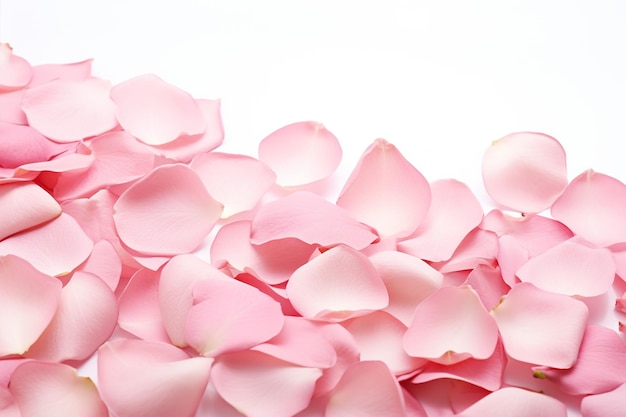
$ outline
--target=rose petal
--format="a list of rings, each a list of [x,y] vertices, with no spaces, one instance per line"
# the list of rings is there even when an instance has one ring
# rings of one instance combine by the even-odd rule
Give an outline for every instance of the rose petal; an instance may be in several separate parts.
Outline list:
[[[105,240],[101,240],[95,243],[91,254],[87,260],[79,268],[81,271],[93,274],[102,280],[112,291],[116,291],[121,275],[122,269],[121,260],[112,244]]]
[[[600,394],[586,396],[582,399],[581,406],[582,415],[585,417],[622,417],[624,409],[626,408],[626,384],[623,384],[612,391]]]
[[[567,417],[567,409],[565,405],[556,399],[549,396],[515,387],[505,387],[488,395],[458,414],[458,417],[500,417],[504,415],[508,417]]]
[[[81,61],[72,63],[54,64],[47,64],[37,65],[33,67],[33,77],[28,85],[32,87],[40,85],[57,79],[72,80],[83,80],[87,78],[91,75],[92,59],[88,59]]]
[[[187,92],[165,82],[154,75],[146,74],[131,79],[114,86],[110,93],[111,98],[117,106],[116,113],[118,122],[125,130],[145,143],[151,145],[162,145],[172,141],[183,135],[194,135],[203,133],[206,125],[203,113],[198,104]]]
[[[458,271],[473,269],[480,265],[494,265],[498,248],[498,239],[495,233],[476,228],[465,237],[449,260],[439,264],[432,265],[442,273],[448,273]]]
[[[22,417],[20,410],[14,398],[9,389],[4,387],[5,386],[0,386],[0,417]]]
[[[419,171],[412,166],[401,154],[395,146],[382,139],[378,139],[367,148],[345,185],[337,201],[337,205],[345,209],[356,219],[375,228],[381,237],[388,237],[393,236],[404,237],[412,234],[425,217],[431,201],[431,193],[429,184]]]
[[[48,160],[54,156],[63,152],[67,146],[54,143],[29,126],[23,126],[4,122],[0,122],[0,167],[9,168],[18,168],[20,165]]]
[[[466,284],[471,286],[476,291],[487,310],[491,310],[499,303],[502,296],[509,292],[510,288],[503,280],[499,268],[486,265],[480,265],[471,271],[467,278]]]
[[[0,43],[0,92],[20,88],[26,86],[32,78],[32,69],[30,64],[24,59],[13,54],[11,46],[5,43]]]

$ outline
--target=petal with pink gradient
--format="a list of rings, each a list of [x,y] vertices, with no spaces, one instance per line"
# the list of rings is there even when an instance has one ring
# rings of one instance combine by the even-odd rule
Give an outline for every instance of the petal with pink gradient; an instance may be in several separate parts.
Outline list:
[[[493,308],[499,303],[502,296],[509,292],[510,288],[504,281],[499,268],[486,265],[480,265],[471,271],[467,278],[466,284],[471,286],[476,291],[487,310],[491,310]]]
[[[100,240],[94,244],[92,252],[87,260],[79,268],[80,271],[90,273],[100,278],[113,292],[117,288],[122,272],[122,267],[120,258],[112,244],[105,240]]]
[[[111,86],[109,82],[98,78],[90,77],[82,80],[68,80],[58,79],[27,90],[24,95],[21,107],[27,117],[29,125],[47,137],[58,142],[71,142],[98,135],[108,131],[117,126],[117,122],[115,118],[115,105],[108,96]]]
[[[505,387],[488,395],[475,403],[457,415],[459,417],[500,417],[504,416],[511,417],[567,417],[567,410],[565,405],[558,400],[547,395],[514,387]]]
[[[200,177],[211,196],[224,205],[224,210],[221,218],[227,218],[235,214],[253,209],[265,193],[275,182],[276,176],[265,164],[249,156],[214,152],[198,154],[192,161],[190,166]]]
[[[425,218],[414,233],[408,239],[398,243],[398,249],[403,252],[409,253],[422,259],[437,262],[448,260],[466,235],[481,223],[483,212],[481,205],[469,188],[463,183],[452,179],[435,181],[430,184],[432,196],[431,203]]]
[[[453,364],[469,358],[482,359],[487,359],[493,354],[498,338],[498,330],[495,322],[483,305],[477,293],[470,286],[455,287],[447,286],[439,289],[419,304],[415,310],[413,320],[404,336],[404,347],[408,355],[429,359],[435,362],[445,364]]]
[[[205,130],[206,124],[202,110],[193,97],[186,92],[174,86],[151,74],[146,74],[131,79],[116,85],[111,89],[110,96],[116,106],[116,115],[120,125],[128,132],[143,142],[150,145],[162,145],[173,141],[183,135],[191,135],[202,134]]]
[[[119,238],[116,232],[113,220],[113,205],[118,197],[108,190],[100,190],[89,198],[84,198],[63,202],[62,207],[64,212],[72,216],[79,224],[84,231],[93,242],[104,240],[108,241],[115,246],[119,242]]]
[[[93,243],[73,218],[67,214],[63,213],[61,215],[46,223],[35,228],[30,229],[14,235],[0,242],[0,255],[13,254],[26,260],[43,273],[54,276],[61,276],[71,272],[88,258],[93,247]]]
[[[6,43],[0,43],[0,92],[21,88],[27,85],[30,81],[32,77],[32,67],[24,58],[14,55],[12,51],[12,47]]]
[[[31,182],[25,182],[21,183],[10,183],[0,185],[0,213],[2,213],[2,220],[0,223],[0,240],[17,233],[36,226],[53,219],[61,214],[61,208],[54,198],[38,185]]]
[[[257,351],[244,351],[235,353],[225,354],[217,358],[211,370],[211,380],[220,396],[238,410],[248,417],[290,417],[307,407],[311,400],[316,381],[322,374],[320,369],[298,366]]]
[[[55,143],[49,140],[30,126],[24,126],[0,121],[0,167],[9,168],[17,168],[21,165],[41,161],[46,161],[54,156],[63,152],[67,146]]]
[[[261,206],[253,220],[250,239],[252,243],[257,245],[284,238],[295,238],[309,244],[315,244],[323,246],[333,246],[339,244],[348,245],[360,250],[379,238],[369,228],[353,219],[345,210],[310,192],[300,191]]]
[[[431,202],[431,192],[429,184],[420,172],[408,162],[395,146],[382,139],[378,139],[367,148],[344,186],[337,201],[337,205],[345,209],[357,220],[373,227],[381,237],[388,237],[392,236],[405,237],[413,233],[425,217]]]
[[[88,168],[93,162],[93,155],[88,154],[72,153],[71,150],[53,158],[48,161],[36,162],[25,164],[19,167],[18,172],[35,172],[40,173],[44,172],[61,173],[76,170],[83,170]]]
[[[22,417],[19,407],[9,389],[3,386],[0,386],[0,417]]]
[[[498,203],[507,208],[524,213],[538,213],[550,207],[563,191],[567,185],[567,172],[565,151],[559,142],[554,138],[544,134],[529,132],[520,132],[511,134],[497,140],[485,151],[482,161],[482,176],[485,187],[489,195]]]
[[[305,317],[318,320],[339,321],[367,313],[367,312],[384,308],[388,305],[389,297],[383,281],[372,264],[366,256],[351,247],[340,245],[327,250],[295,271],[288,282],[286,287],[288,296],[295,309]]]
[[[513,287],[497,306],[491,312],[497,323],[506,352],[513,358],[520,361],[562,369],[572,368],[577,359],[584,332],[587,325],[588,309],[584,303],[565,295],[552,293],[542,290],[529,283],[520,283]]]
[[[222,212],[222,206],[209,195],[197,174],[185,165],[177,164],[160,166],[127,189],[119,198],[114,206],[114,222],[120,238],[129,248],[148,255],[170,255],[191,252],[201,243],[215,225]]]
[[[551,213],[554,218],[567,226],[577,235],[598,246],[607,246],[619,243],[626,242],[626,218],[623,214],[626,210],[626,185],[614,178],[607,175],[588,170],[572,180],[561,196],[551,207]]]
[[[460,244],[450,259],[442,263],[432,265],[442,273],[448,273],[458,271],[473,269],[480,265],[494,265],[498,248],[498,239],[495,233],[476,228],[467,235]]]
[[[312,121],[294,123],[283,127],[272,133],[260,142],[258,154],[261,161],[269,166],[276,174],[276,182],[280,185],[286,187],[303,185],[315,182],[329,177],[338,167],[342,156],[342,150],[336,137],[321,124]]]
[[[582,415],[585,417],[623,417],[624,410],[626,409],[626,383],[611,391],[595,395],[586,396],[582,399],[581,406]]]
[[[16,368],[11,378],[10,389],[20,409],[22,417],[37,417],[42,416],[57,417],[78,416],[105,417],[109,416],[107,408],[101,398],[95,385],[90,378],[79,376],[74,368],[63,364],[30,361],[22,364]]]
[[[12,354],[23,354],[37,339],[52,320],[58,305],[62,285],[60,281],[37,270],[26,261],[13,255],[0,256],[0,357]]]
[[[70,63],[52,64],[45,64],[33,66],[33,76],[29,85],[31,87],[40,85],[56,79],[73,80],[82,80],[87,78],[91,75],[91,71],[93,59],[87,59],[82,61]]]
[[[102,398],[116,417],[141,417],[164,416],[190,417],[194,416],[208,382],[212,359],[200,357],[190,357],[183,351],[169,344],[149,341],[125,339],[116,339],[103,344],[98,353],[98,385]]]

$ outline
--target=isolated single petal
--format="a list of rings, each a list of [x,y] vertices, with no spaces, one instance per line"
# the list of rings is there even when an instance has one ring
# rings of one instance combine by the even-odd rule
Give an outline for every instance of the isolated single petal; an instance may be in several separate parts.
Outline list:
[[[585,396],[582,400],[580,408],[584,417],[622,417],[623,413],[626,408],[626,383],[609,392],[593,395]]]
[[[576,362],[579,350],[587,323],[588,309],[584,303],[568,296],[548,292],[540,289],[529,283],[520,283],[512,288],[510,292],[502,299],[501,303],[492,310],[492,314],[496,321],[507,353],[513,358],[520,361],[562,369],[570,368]]]
[[[18,168],[20,165],[48,160],[54,156],[61,153],[66,149],[66,145],[57,144],[49,140],[36,130],[29,126],[24,126],[0,121],[0,167],[9,168]]]
[[[25,182],[21,183],[0,184],[0,213],[2,213],[2,220],[0,223],[0,240],[17,233],[41,224],[55,218],[61,214],[61,208],[54,198],[38,185],[31,182]]]
[[[507,208],[524,213],[538,213],[550,207],[563,191],[567,184],[567,172],[565,151],[559,142],[554,138],[544,134],[529,132],[512,133],[494,142],[485,152],[482,161],[482,176],[485,187],[489,195],[498,203]]]
[[[388,294],[383,281],[372,264],[365,255],[350,247],[341,245],[332,248],[324,252],[295,271],[287,284],[287,293],[294,308],[305,317],[315,319],[338,321],[386,307],[389,301]]]
[[[114,206],[114,218],[116,228],[121,240],[130,248],[148,255],[169,255],[192,252],[209,233],[219,218],[223,207],[209,195],[197,174],[185,165],[176,164],[159,166],[146,176],[129,187],[119,198]]]
[[[270,167],[276,174],[278,184],[285,187],[303,185],[327,178],[337,169],[343,154],[337,138],[320,123],[311,121],[289,124],[272,133],[259,143],[259,159]]]
[[[6,43],[0,43],[0,92],[20,88],[26,86],[32,78],[32,67],[24,58],[17,56],[12,53],[12,49],[10,45]]]
[[[626,210],[626,185],[614,178],[607,175],[588,170],[572,180],[562,195],[552,206],[551,213],[555,219],[562,222],[576,234],[586,240],[599,246],[607,246],[618,243],[626,242],[626,218],[623,214]]]
[[[391,236],[404,237],[412,234],[425,217],[431,201],[431,193],[429,184],[420,172],[408,162],[395,146],[382,139],[378,139],[367,148],[345,185],[337,201],[337,205],[344,208],[356,219],[375,228],[382,238]]]
[[[505,387],[486,396],[457,415],[459,417],[500,417],[504,415],[508,417],[567,417],[567,410],[565,405],[556,399],[544,394],[534,392],[515,387]]]
[[[146,144],[153,145],[161,145],[172,141],[183,135],[192,135],[204,133],[205,127],[205,121],[203,113],[195,99],[186,92],[165,82],[153,74],[146,74],[131,79],[118,84],[111,89],[110,96],[117,106],[116,111],[117,119],[123,128]]]

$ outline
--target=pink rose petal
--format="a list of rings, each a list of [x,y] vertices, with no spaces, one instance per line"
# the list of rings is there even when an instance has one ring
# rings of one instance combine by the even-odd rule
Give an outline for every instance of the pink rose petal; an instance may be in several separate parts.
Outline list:
[[[480,265],[471,271],[467,278],[466,284],[471,286],[476,291],[487,310],[491,310],[499,303],[502,296],[509,292],[510,287],[504,282],[499,268],[486,265]]]
[[[58,64],[49,64],[37,65],[33,67],[33,77],[29,85],[31,87],[40,85],[56,79],[73,80],[83,80],[87,78],[91,75],[92,59],[87,59],[79,62]]]
[[[42,161],[46,161],[54,156],[63,152],[67,147],[66,145],[57,144],[49,140],[34,129],[29,126],[24,126],[0,121],[0,167],[9,168],[18,168],[20,165]]]
[[[5,386],[0,386],[0,417],[22,417],[20,410],[14,398],[9,389],[4,387]]]
[[[576,362],[579,350],[587,323],[588,309],[584,303],[564,295],[547,292],[540,289],[529,283],[520,283],[512,288],[510,292],[502,299],[501,303],[492,310],[492,314],[496,321],[507,353],[513,358],[520,361],[562,369],[570,368]]]
[[[114,206],[114,218],[116,228],[121,240],[132,249],[148,255],[170,255],[191,252],[203,241],[216,223],[222,211],[222,206],[209,195],[197,174],[185,165],[161,165],[127,189],[119,198]]]
[[[329,249],[295,271],[287,284],[287,292],[290,300],[295,309],[305,317],[318,320],[339,321],[375,310],[386,307],[389,301],[388,294],[384,284],[371,262],[362,254],[356,250],[342,245]]]
[[[109,416],[107,408],[101,399],[94,383],[87,377],[78,376],[76,370],[69,365],[31,361],[22,364],[15,371],[11,379],[10,389],[20,409],[22,417],[37,417],[41,416],[58,417],[76,416],[105,417]]]
[[[529,132],[522,132],[508,135],[496,141],[488,148],[483,156],[482,165],[482,174],[485,187],[489,195],[498,203],[507,208],[524,213],[538,213],[550,207],[563,191],[567,184],[567,173],[565,151],[557,140],[547,135]]]
[[[465,237],[449,260],[438,264],[432,265],[442,273],[447,273],[464,270],[470,270],[475,268],[480,265],[494,265],[498,248],[498,239],[495,233],[476,228]]]
[[[381,237],[388,237],[392,236],[405,237],[413,233],[425,217],[431,202],[431,193],[429,184],[419,171],[406,160],[395,146],[382,139],[378,139],[367,148],[345,185],[337,201],[337,205],[344,208],[356,219],[375,228]]]
[[[68,80],[58,79],[27,90],[22,100],[22,109],[27,117],[29,125],[49,138],[58,142],[71,142],[98,135],[108,131],[117,126],[117,122],[115,118],[115,105],[108,96],[111,86],[109,82],[101,79],[91,77],[81,80]]]
[[[30,64],[24,59],[13,54],[11,46],[5,43],[0,43],[0,92],[20,88],[26,86],[32,78],[32,69]]]
[[[582,399],[581,406],[582,415],[585,417],[622,417],[625,409],[626,409],[626,384],[623,384],[612,391],[600,394],[586,396]]]
[[[153,145],[162,145],[173,141],[183,135],[196,135],[204,132],[206,124],[202,110],[193,97],[186,92],[165,82],[154,75],[146,74],[123,82],[113,87],[110,93],[111,98],[117,107],[116,111],[117,119],[123,128],[146,144]]]
[[[278,184],[285,187],[304,185],[318,181],[328,177],[337,169],[343,154],[337,138],[320,123],[309,121],[295,123],[285,126],[272,133],[259,143],[259,159],[270,167],[276,174]]]
[[[458,414],[458,417],[500,417],[504,416],[511,417],[567,417],[567,410],[565,405],[556,399],[544,394],[534,392],[515,387],[505,387],[488,395]]]
[[[105,240],[101,240],[95,243],[91,255],[78,269],[84,272],[90,273],[100,278],[112,291],[116,291],[122,272],[122,267],[120,258],[112,244]]]

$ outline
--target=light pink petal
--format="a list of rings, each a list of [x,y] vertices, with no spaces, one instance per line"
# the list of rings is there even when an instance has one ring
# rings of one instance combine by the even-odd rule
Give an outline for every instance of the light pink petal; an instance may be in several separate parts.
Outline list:
[[[440,180],[430,184],[432,195],[431,203],[425,218],[410,238],[398,243],[398,249],[403,252],[409,253],[422,259],[437,262],[448,260],[466,235],[481,223],[483,212],[481,205],[469,188],[465,184],[455,180]]]
[[[31,182],[24,182],[22,183],[10,183],[0,185],[0,213],[2,213],[2,221],[0,221],[0,240],[17,233],[36,226],[55,218],[61,214],[61,208],[57,202],[43,189],[39,186]]]
[[[511,287],[520,282],[519,278],[517,277],[516,273],[530,258],[528,251],[519,243],[521,242],[511,235],[504,235],[498,238],[498,250],[496,258],[501,271],[502,277],[505,283]]]
[[[82,170],[88,168],[93,162],[94,157],[90,154],[83,154],[67,152],[48,161],[28,163],[19,167],[19,172],[48,172],[59,173],[77,170]]]
[[[276,174],[278,184],[285,187],[304,185],[318,181],[328,177],[335,171],[341,161],[342,151],[337,138],[320,123],[311,121],[289,124],[272,133],[259,143],[259,159],[270,167]]]
[[[626,185],[614,178],[607,175],[588,170],[575,178],[568,186],[561,197],[554,203],[551,209],[552,216],[566,225],[577,235],[598,246],[607,246],[618,243],[626,242],[626,218],[623,214],[626,210]]]
[[[500,417],[504,416],[511,417],[567,417],[567,410],[565,405],[556,399],[544,394],[534,392],[515,387],[505,387],[488,395],[458,414],[458,417]]]
[[[49,64],[37,65],[33,67],[33,77],[28,85],[31,87],[40,85],[56,79],[75,80],[82,80],[87,78],[91,75],[92,59],[87,59],[79,62],[59,64]]]
[[[121,240],[130,248],[148,255],[169,255],[192,252],[209,233],[219,218],[223,207],[209,195],[197,174],[185,165],[176,164],[159,166],[150,173],[127,189],[119,198],[114,206],[114,218],[116,228]]]
[[[27,90],[22,100],[22,109],[27,117],[29,125],[49,138],[59,142],[71,142],[98,135],[108,131],[117,126],[115,115],[115,105],[108,96],[111,86],[109,82],[98,78],[91,77],[81,80],[55,80]]]
[[[468,234],[458,247],[452,257],[447,261],[437,264],[433,264],[434,267],[443,273],[474,269],[479,265],[494,265],[498,247],[498,239],[495,233],[477,228]]]
[[[0,167],[9,168],[18,168],[20,165],[48,160],[54,156],[63,152],[68,146],[54,143],[29,126],[25,126],[4,122],[0,122]]]
[[[48,362],[60,362],[68,360],[83,360],[90,356],[110,337],[117,323],[118,306],[114,295],[110,288],[96,276],[83,272],[76,272],[62,290],[57,310],[53,319],[37,341],[29,349],[25,356]]]
[[[203,356],[216,356],[223,353],[247,349],[264,342],[277,335],[283,327],[284,317],[279,303],[255,288],[232,279],[213,279],[196,282],[193,290],[194,304],[189,310],[185,325],[185,340]]]
[[[61,364],[32,361],[21,364],[15,371],[11,379],[10,389],[20,409],[22,417],[39,417],[43,416],[52,417],[82,416],[99,417],[109,417],[107,408],[99,396],[98,390],[92,380],[87,377],[78,376],[75,369],[67,365]]]
[[[399,385],[390,371],[384,363],[379,361],[361,361],[348,369],[332,393],[326,409],[325,417],[348,417],[352,416],[367,417],[379,417],[383,414],[387,417],[406,417],[406,411],[402,392]]]
[[[339,321],[371,311],[381,309],[387,306],[389,301],[388,294],[383,281],[372,264],[367,257],[356,250],[344,245],[331,248],[296,270],[287,284],[287,293],[292,304],[299,313],[308,318],[332,321]]]
[[[5,356],[11,354],[23,354],[38,338],[52,319],[57,308],[62,285],[60,281],[39,271],[22,259],[12,255],[0,256],[0,356]]]
[[[498,203],[507,208],[524,213],[538,213],[550,207],[563,191],[567,184],[567,172],[565,151],[559,142],[554,138],[544,134],[528,132],[521,132],[508,135],[494,142],[484,153],[482,163],[482,175],[485,187],[489,195]]]
[[[0,93],[0,106],[3,110],[0,114],[0,121],[15,124],[24,125],[28,124],[25,113],[21,109],[21,101],[24,95],[25,89],[11,91]]]
[[[274,285],[286,282],[294,271],[310,259],[315,247],[295,238],[287,238],[270,241],[261,245],[254,245],[250,243],[251,221],[243,220],[224,225],[218,232],[211,246],[210,253],[213,262],[226,261],[232,266],[241,271],[252,270],[255,275],[270,285]]]
[[[11,392],[6,388],[0,385],[0,417],[20,417],[22,416],[18,406]]]
[[[64,213],[47,223],[12,236],[0,242],[0,255],[13,254],[26,260],[39,270],[48,275],[61,276],[69,273],[87,259],[93,249],[93,243],[71,216]]]
[[[585,332],[577,361],[572,368],[566,370],[550,369],[551,368],[539,370],[541,376],[556,383],[565,392],[572,395],[579,395],[598,394],[612,390],[626,382],[626,346],[621,338],[614,330],[598,325],[589,325]]]
[[[263,163],[249,156],[214,152],[198,154],[189,166],[198,173],[209,193],[218,201],[224,205],[223,218],[227,218],[235,214],[253,209],[265,193],[275,182],[276,175]]]
[[[284,315],[298,316],[299,315],[287,298],[287,293],[284,286],[271,286],[258,278],[254,275],[246,272],[242,273],[237,272],[232,275],[232,271],[228,273],[233,276],[238,281],[255,288],[267,295],[275,301],[279,303]],[[226,269],[219,269],[225,273]]]
[[[114,194],[107,190],[101,190],[89,198],[85,198],[68,201],[62,203],[63,211],[73,217],[94,243],[102,240],[106,240],[113,244],[118,243],[119,239],[116,232],[113,220],[113,206],[117,198]]]
[[[444,378],[418,384],[404,384],[404,388],[422,405],[429,417],[454,417],[456,413],[465,409],[487,395],[490,392],[480,387],[462,381]]]
[[[478,359],[487,359],[493,354],[498,338],[498,330],[495,322],[483,305],[475,291],[470,286],[456,287],[447,286],[439,289],[417,306],[412,322],[404,337],[404,347],[407,353],[412,356],[430,359],[435,362],[446,364],[453,364],[471,357]]]
[[[290,417],[307,407],[311,400],[316,381],[321,375],[321,370],[314,368],[297,366],[260,352],[252,351],[245,351],[236,353],[226,354],[216,359],[211,371],[211,379],[219,395],[234,407],[248,417]]]
[[[238,411],[221,397],[219,395],[215,389],[211,381],[210,381],[204,393],[198,411],[197,416],[216,417],[247,417]]]
[[[417,369],[425,364],[425,360],[408,356],[403,346],[403,337],[407,329],[403,323],[385,311],[377,311],[366,315],[345,321],[341,323],[354,337],[361,353],[360,360],[365,361],[383,361],[394,375],[401,375]]]
[[[11,46],[5,43],[0,43],[0,92],[20,88],[26,86],[32,78],[32,69],[30,64],[24,59],[13,54]]]
[[[395,146],[382,139],[378,139],[367,148],[345,185],[337,201],[337,205],[344,208],[356,219],[375,228],[381,237],[388,237],[392,236],[405,237],[413,233],[425,217],[431,201],[431,192],[429,184],[420,172],[408,162]]]
[[[623,384],[612,391],[600,394],[586,396],[582,399],[581,406],[582,415],[585,417],[622,417],[625,409],[626,409],[626,384]]]
[[[116,291],[121,275],[122,267],[120,258],[112,244],[105,240],[101,240],[95,243],[91,254],[87,260],[79,268],[79,270],[95,275],[101,279],[112,291]]]
[[[139,340],[117,339],[104,344],[100,349],[98,355],[98,385],[103,399],[116,417],[144,417],[161,416],[194,417],[208,381],[212,359],[200,357],[191,358],[184,352],[169,344]]]
[[[605,293],[611,288],[616,272],[616,267],[611,252],[605,248],[599,248],[574,240],[568,240],[547,251],[530,259],[516,273],[522,282],[530,282],[539,288],[547,291],[569,295],[576,295],[586,297],[594,297]]]
[[[204,132],[206,124],[202,110],[193,97],[186,92],[165,82],[153,74],[145,74],[125,81],[113,87],[110,92],[111,98],[117,106],[117,119],[123,128],[146,144],[153,145],[162,145],[172,141],[183,135],[196,135]]]
[[[345,244],[360,250],[379,238],[369,228],[353,219],[345,210],[310,192],[301,191],[294,193],[262,206],[257,213],[253,220],[250,239],[253,244],[262,244],[270,241],[287,238],[295,238],[309,244],[316,244],[324,246],[333,246],[339,244]]]
[[[466,284],[471,286],[476,291],[487,310],[490,310],[498,304],[502,296],[509,292],[510,288],[503,280],[499,268],[486,265],[480,265],[471,271],[467,278]]]
[[[389,305],[383,309],[398,319],[407,327],[411,323],[414,311],[418,304],[442,285],[443,281],[443,275],[420,259],[404,253],[392,251],[380,251],[369,258],[383,280],[389,295]]]
[[[616,274],[624,281],[626,281],[626,244],[618,244],[611,247],[611,252],[612,252],[616,267]]]
[[[583,336],[587,324],[588,310],[583,302],[564,295],[547,292],[540,289],[529,283],[520,283],[512,288],[510,292],[503,298],[501,303],[492,310],[492,314],[496,321],[507,353],[513,358],[520,361],[562,369],[570,368],[576,361]]]

